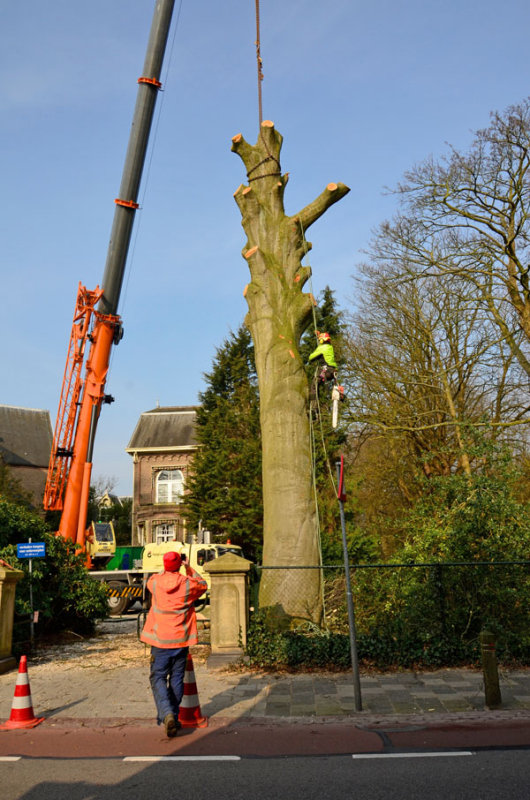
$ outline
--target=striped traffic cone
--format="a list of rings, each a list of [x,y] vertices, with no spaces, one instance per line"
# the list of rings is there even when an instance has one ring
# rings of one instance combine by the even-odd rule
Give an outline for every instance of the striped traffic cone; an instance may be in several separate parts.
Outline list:
[[[188,653],[185,673],[184,676],[184,692],[180,707],[178,720],[183,727],[208,727],[208,718],[203,716],[200,708],[193,663],[191,655]]]
[[[22,655],[19,664],[19,671],[16,683],[15,690],[10,719],[0,726],[0,730],[7,730],[34,727],[42,722],[44,718],[35,718],[33,709],[27,669],[27,657]]]

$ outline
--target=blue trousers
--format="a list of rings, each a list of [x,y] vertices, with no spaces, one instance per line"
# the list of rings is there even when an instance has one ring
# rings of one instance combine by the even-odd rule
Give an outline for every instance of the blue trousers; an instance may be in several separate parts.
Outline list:
[[[150,682],[157,711],[157,721],[160,725],[167,714],[173,713],[177,720],[179,709],[183,694],[185,668],[188,654],[189,647],[170,649],[159,648],[152,646],[151,651]]]

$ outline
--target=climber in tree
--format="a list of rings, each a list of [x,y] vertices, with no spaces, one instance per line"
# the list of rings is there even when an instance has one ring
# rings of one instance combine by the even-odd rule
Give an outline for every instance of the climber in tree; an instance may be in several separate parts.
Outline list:
[[[319,385],[327,382],[336,380],[337,370],[337,366],[335,358],[334,349],[331,343],[331,338],[329,334],[325,332],[321,333],[317,331],[319,345],[309,356],[309,362],[315,361],[320,366],[311,385],[311,401],[315,402]]]

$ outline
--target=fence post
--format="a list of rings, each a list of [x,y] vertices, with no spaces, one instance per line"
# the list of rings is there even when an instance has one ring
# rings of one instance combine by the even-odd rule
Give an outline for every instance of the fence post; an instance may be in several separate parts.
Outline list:
[[[12,643],[13,625],[15,602],[15,591],[17,582],[24,577],[23,571],[14,569],[1,559],[0,562],[0,674],[8,671],[16,667],[17,661],[12,655]]]
[[[441,631],[444,636],[446,633],[446,618],[445,597],[442,566],[441,564],[437,564],[435,570],[435,577],[437,593],[438,593],[440,617]]]
[[[344,509],[345,492],[344,489],[344,466],[343,457],[342,455],[340,461],[336,462],[338,482],[338,489],[337,494],[339,502],[342,536],[342,540],[345,570],[346,587],[349,626],[350,644],[353,678],[355,709],[357,711],[362,711],[362,703],[357,649],[355,620],[353,600],[352,596],[346,533]]]
[[[207,563],[204,568],[211,578],[210,616],[211,654],[208,660],[208,666],[222,666],[239,660],[242,656],[246,645],[249,611],[248,573],[253,563],[232,553],[227,553],[222,556]]]
[[[502,699],[500,690],[496,652],[496,646],[495,635],[491,632],[487,630],[482,630],[479,636],[481,647],[481,654],[484,680],[485,696],[485,703],[488,708],[493,709],[501,707],[502,703]]]

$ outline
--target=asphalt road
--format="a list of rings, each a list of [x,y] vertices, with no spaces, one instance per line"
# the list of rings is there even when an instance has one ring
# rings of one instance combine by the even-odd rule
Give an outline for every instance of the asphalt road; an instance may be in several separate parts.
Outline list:
[[[1,795],[6,800],[129,800],[136,797],[163,800],[238,800],[251,796],[253,800],[268,800],[287,797],[291,800],[319,800],[323,798],[361,798],[365,800],[481,800],[529,800],[530,762],[528,750],[516,750],[459,751],[448,754],[408,754],[390,757],[379,754],[377,758],[358,755],[269,758],[246,758],[226,760],[177,760],[149,762],[118,759],[25,759],[1,763],[2,786]]]

